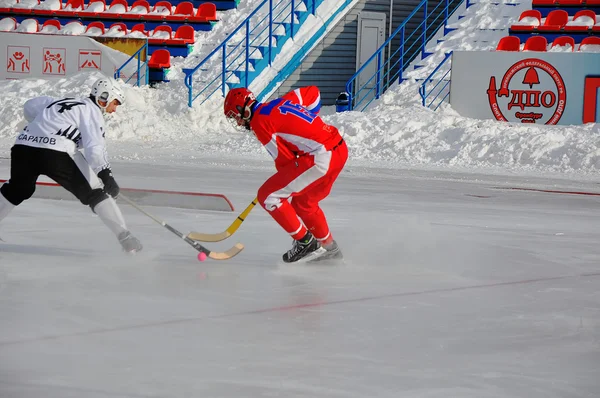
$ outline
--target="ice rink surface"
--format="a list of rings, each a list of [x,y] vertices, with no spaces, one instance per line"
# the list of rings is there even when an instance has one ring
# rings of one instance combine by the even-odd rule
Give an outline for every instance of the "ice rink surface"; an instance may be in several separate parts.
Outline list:
[[[600,192],[600,186],[591,181],[457,173],[428,170],[382,170],[347,167],[323,207],[346,258],[343,266],[285,265],[279,260],[292,241],[261,208],[256,208],[233,238],[207,246],[221,251],[239,240],[247,247],[238,257],[226,262],[197,262],[195,250],[127,204],[121,205],[132,232],[141,239],[146,249],[134,258],[122,254],[116,240],[89,209],[73,201],[29,200],[15,210],[0,226],[0,308],[0,398],[237,398],[244,397],[379,398],[552,398],[598,397],[600,386],[600,197],[507,190],[512,187]],[[271,170],[262,166],[205,164],[113,163],[117,181],[124,187],[183,190],[225,194],[237,208],[233,213],[184,210],[165,206],[146,209],[182,231],[218,232],[224,230],[254,197]],[[0,177],[8,178],[8,162],[0,163]]]

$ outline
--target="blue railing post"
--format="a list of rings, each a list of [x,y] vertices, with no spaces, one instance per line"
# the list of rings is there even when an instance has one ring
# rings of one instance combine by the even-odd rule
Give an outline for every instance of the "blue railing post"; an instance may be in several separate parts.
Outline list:
[[[376,86],[377,84],[376,91],[376,98],[379,99],[381,94],[381,58],[382,52],[380,51],[378,56],[377,59],[377,71]]]
[[[400,37],[399,56],[399,82],[400,84],[403,80],[404,60],[405,33],[405,26],[403,26],[400,32]]]
[[[269,34],[268,39],[269,59],[269,66],[272,66],[273,57],[272,56],[272,40],[273,12],[273,0],[269,0]]]
[[[444,16],[445,14],[444,22],[444,26],[448,25],[445,23],[448,21],[449,17],[449,0],[445,0],[445,11]]]
[[[250,36],[250,23],[249,18],[246,22],[246,32],[245,53],[245,87],[248,87],[249,83],[249,60],[250,54],[249,56],[250,42],[249,38]]]
[[[221,75],[222,83],[222,93],[224,97],[226,94],[226,58],[227,56],[226,47],[224,44],[223,48],[222,65],[222,77]]]
[[[294,36],[294,15],[295,5],[294,0],[292,0],[291,3],[291,16],[290,14],[291,20],[290,24],[291,28],[291,37],[293,40]]]
[[[427,28],[428,8],[427,1],[425,1],[424,4],[424,10],[423,31],[423,36],[422,53],[422,57],[426,56],[425,55],[425,51],[427,40]]]

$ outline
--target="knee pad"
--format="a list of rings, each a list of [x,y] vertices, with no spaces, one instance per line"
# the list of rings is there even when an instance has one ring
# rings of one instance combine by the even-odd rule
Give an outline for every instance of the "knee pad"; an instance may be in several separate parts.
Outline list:
[[[8,202],[9,202],[16,207],[24,201],[28,199],[34,194],[35,190],[35,184],[16,184],[10,181],[0,186],[0,192]]]
[[[96,205],[97,205],[108,198],[108,195],[100,188],[96,189],[93,189],[90,193],[90,194],[85,197],[80,198],[81,203],[85,205],[89,205],[93,212]]]

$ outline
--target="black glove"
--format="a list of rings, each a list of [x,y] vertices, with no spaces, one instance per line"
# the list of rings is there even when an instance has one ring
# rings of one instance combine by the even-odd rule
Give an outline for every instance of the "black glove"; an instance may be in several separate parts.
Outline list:
[[[114,198],[118,198],[117,197],[120,191],[120,189],[117,183],[114,178],[111,170],[107,168],[99,172],[98,176],[102,181],[104,185],[104,192],[108,194]]]

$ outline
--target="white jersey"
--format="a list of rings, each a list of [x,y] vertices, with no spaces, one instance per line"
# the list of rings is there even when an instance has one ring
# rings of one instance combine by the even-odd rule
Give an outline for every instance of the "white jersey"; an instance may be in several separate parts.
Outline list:
[[[95,173],[110,167],[106,151],[104,136],[105,124],[102,112],[98,106],[89,98],[65,98],[61,99],[49,97],[37,97],[26,102],[24,106],[24,115],[30,122],[17,138],[15,144],[55,150],[68,153],[73,156],[77,150],[81,149],[85,158]]]

